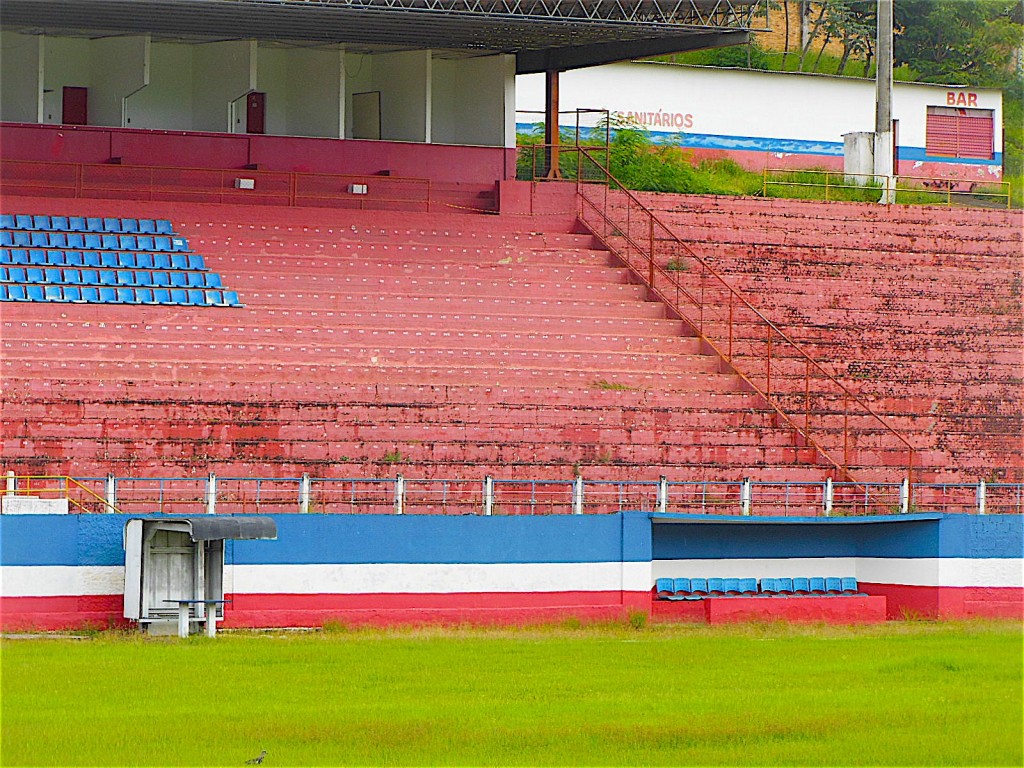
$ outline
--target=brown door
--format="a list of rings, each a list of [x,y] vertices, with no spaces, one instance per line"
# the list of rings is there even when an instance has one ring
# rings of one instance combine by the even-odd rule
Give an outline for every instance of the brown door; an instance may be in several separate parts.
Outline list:
[[[254,92],[247,95],[246,106],[247,132],[254,134],[265,134],[265,118],[266,94],[261,92]]]
[[[88,125],[87,101],[88,88],[80,87],[64,86],[63,90],[62,111],[62,124],[69,125]]]

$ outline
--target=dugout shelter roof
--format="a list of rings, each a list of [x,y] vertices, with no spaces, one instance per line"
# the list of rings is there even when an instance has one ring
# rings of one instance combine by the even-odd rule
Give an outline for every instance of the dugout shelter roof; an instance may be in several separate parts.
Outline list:
[[[515,54],[518,74],[578,68],[631,59],[746,42],[749,30],[765,29],[768,0],[3,0],[0,21],[4,28],[50,35],[101,36],[150,33],[156,40],[194,42],[213,40],[251,39],[288,45],[342,45],[361,52],[422,49],[446,50],[456,55]]]

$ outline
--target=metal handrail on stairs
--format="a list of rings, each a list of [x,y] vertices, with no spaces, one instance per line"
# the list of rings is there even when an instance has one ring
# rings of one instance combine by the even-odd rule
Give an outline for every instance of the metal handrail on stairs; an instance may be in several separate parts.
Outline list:
[[[913,488],[915,452],[913,446],[860,396],[852,391],[763,314],[614,177],[584,146],[561,147],[563,168],[566,153],[576,152],[576,179],[580,222],[631,269],[653,294],[674,309],[709,351],[717,356],[752,389],[761,395],[778,416],[847,481],[868,480],[863,471],[883,465],[895,450],[902,458],[897,466]],[[874,452],[876,461],[857,461]],[[862,445],[854,445],[855,434]]]

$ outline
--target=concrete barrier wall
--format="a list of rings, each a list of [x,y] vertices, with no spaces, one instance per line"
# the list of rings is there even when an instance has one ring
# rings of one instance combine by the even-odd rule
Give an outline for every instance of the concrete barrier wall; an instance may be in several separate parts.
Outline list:
[[[886,597],[888,617],[1022,616],[1024,601],[1024,517],[917,515],[893,518],[834,519],[720,518],[627,513],[611,515],[530,517],[322,515],[277,515],[278,540],[228,542],[224,586],[231,600],[224,626],[316,626],[330,620],[374,624],[422,622],[526,623],[574,616],[585,619],[623,618],[632,610],[649,610],[656,577],[855,576],[867,594]],[[122,537],[127,515],[4,515],[0,517],[0,614],[3,630],[117,625],[123,622],[124,554]]]

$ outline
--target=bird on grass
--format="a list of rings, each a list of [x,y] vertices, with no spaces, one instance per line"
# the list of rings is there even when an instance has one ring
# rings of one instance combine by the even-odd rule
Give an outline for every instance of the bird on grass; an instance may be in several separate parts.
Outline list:
[[[246,765],[261,765],[264,759],[267,754],[267,750],[262,750],[259,755],[246,761]]]

